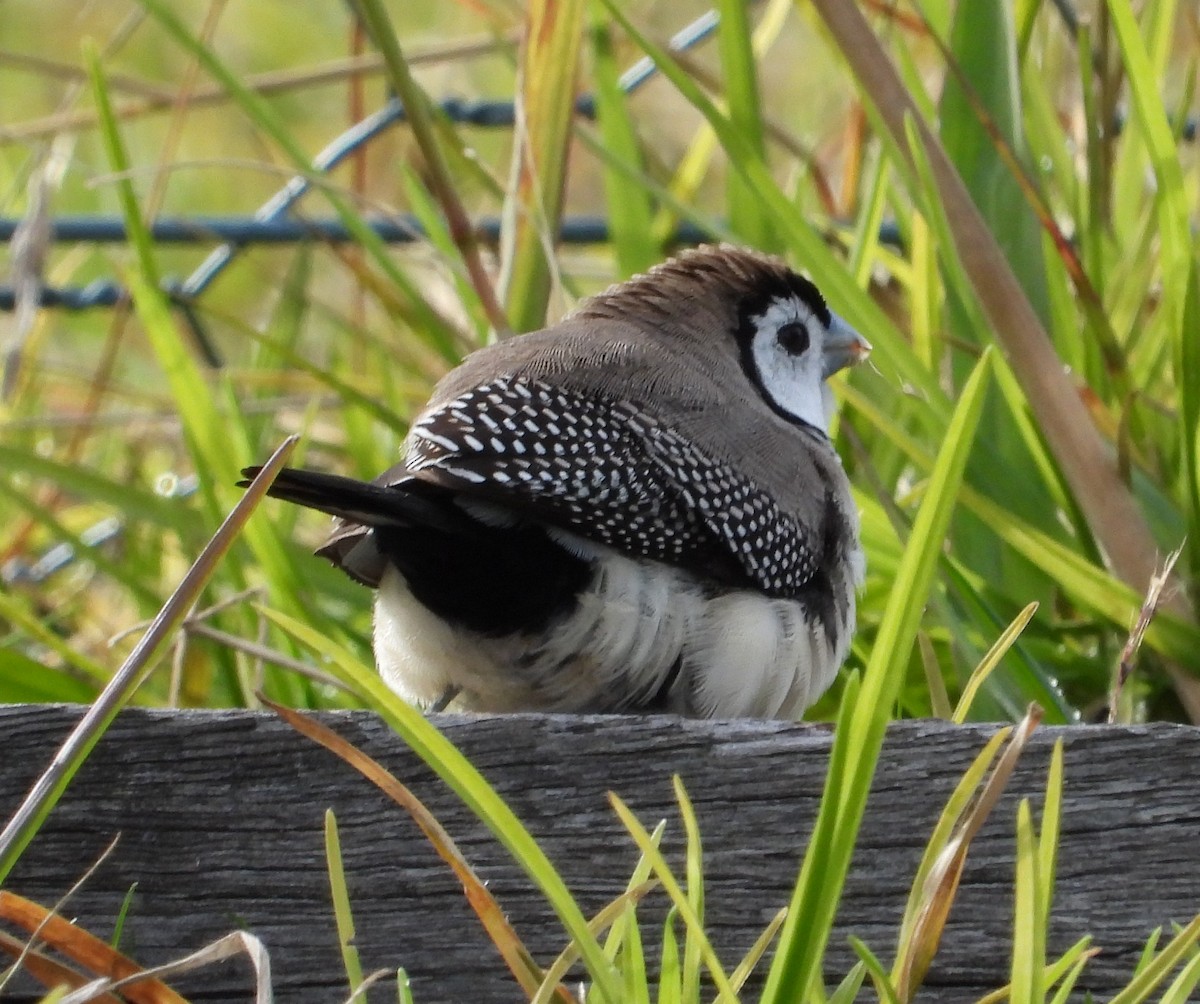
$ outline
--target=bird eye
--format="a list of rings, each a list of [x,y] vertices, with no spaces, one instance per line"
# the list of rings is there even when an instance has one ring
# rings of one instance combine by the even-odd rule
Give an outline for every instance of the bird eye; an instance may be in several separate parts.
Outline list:
[[[784,325],[779,328],[776,336],[778,344],[790,355],[799,356],[809,348],[810,340],[807,328],[803,323],[793,322]]]

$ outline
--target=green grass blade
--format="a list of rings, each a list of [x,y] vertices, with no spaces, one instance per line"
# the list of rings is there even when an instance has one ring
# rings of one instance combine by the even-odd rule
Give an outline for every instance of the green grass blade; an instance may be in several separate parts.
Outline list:
[[[1156,180],[1156,200],[1159,218],[1158,236],[1162,243],[1161,264],[1164,306],[1173,330],[1179,330],[1188,272],[1195,254],[1183,173],[1178,150],[1159,87],[1161,76],[1136,20],[1130,0],[1107,0],[1109,16],[1119,45],[1131,95],[1135,125],[1147,147]],[[1173,4],[1150,4],[1161,9],[1160,27],[1169,25],[1173,19],[1167,11]]]
[[[953,715],[953,721],[958,724],[965,722],[974,699],[980,689],[1006,653],[1010,649],[1033,616],[1037,609],[1037,603],[1031,603],[1026,606],[995,642],[974,670],[963,690]]]
[[[1193,992],[1200,983],[1200,954],[1197,954],[1185,965],[1177,977],[1168,988],[1160,999],[1159,1004],[1187,1004],[1194,999]]]
[[[363,981],[363,973],[355,941],[356,933],[346,880],[336,817],[331,809],[326,809],[324,820],[326,862],[340,951],[351,995],[357,992]]]
[[[622,1004],[650,1004],[650,996],[643,944],[637,919],[636,906],[632,903],[627,905],[624,911],[623,935],[618,966],[623,978],[624,988]]]
[[[1179,387],[1178,427],[1181,458],[1180,473],[1183,482],[1178,493],[1183,500],[1192,534],[1186,549],[1188,568],[1192,582],[1200,581],[1200,542],[1195,538],[1200,529],[1200,337],[1195,336],[1200,330],[1200,260],[1196,260],[1190,269],[1182,330],[1191,334],[1177,339],[1175,372]]]
[[[683,997],[681,963],[676,927],[678,912],[673,906],[668,912],[663,926],[662,949],[659,979],[659,991],[658,1004],[683,1004],[686,999],[689,1004],[694,1004],[691,1000]]]
[[[1177,965],[1196,952],[1200,939],[1200,916],[1197,916],[1149,961],[1139,968],[1138,973],[1123,990],[1111,998],[1108,1004],[1139,1004],[1147,999]]]
[[[903,1004],[892,983],[889,975],[884,966],[868,947],[865,943],[855,936],[850,936],[848,940],[853,950],[872,979],[878,997],[882,1004]]]
[[[599,4],[593,4],[590,35],[593,58],[593,78],[597,118],[604,149],[632,170],[618,170],[611,160],[604,163],[603,173],[606,209],[612,244],[621,278],[646,271],[661,259],[661,250],[654,237],[654,212],[648,189],[637,179],[644,171],[643,158],[627,96],[619,85],[619,73],[609,25]]]
[[[923,947],[914,943],[918,923],[928,897],[927,889],[931,873],[941,857],[965,810],[977,792],[1001,747],[1011,733],[1011,728],[1004,728],[993,735],[960,779],[934,826],[911,884],[897,939],[896,962],[890,975],[890,984],[900,989],[908,1000],[919,983],[918,974],[922,979],[931,958],[920,957]]]
[[[1014,904],[1012,952],[1010,974],[1010,1004],[1039,1004],[1045,998],[1041,980],[1045,968],[1044,919],[1040,914],[1041,892],[1036,839],[1029,802],[1025,798],[1019,804],[1017,820],[1017,850]]]
[[[718,47],[724,79],[726,104],[731,128],[740,134],[759,159],[765,160],[766,152],[755,56],[753,51],[749,18],[750,6],[741,0],[717,0],[716,7],[719,14]],[[727,197],[728,217],[740,237],[753,246],[769,251],[775,244],[770,218],[762,201],[752,190],[748,181],[736,171],[730,171],[727,180]]]
[[[14,649],[0,648],[0,691],[5,695],[5,703],[89,703],[95,696],[99,686],[65,673],[50,670],[47,666]],[[0,616],[4,616],[3,597],[0,597]]]
[[[1044,981],[1047,988],[1059,984],[1051,1004],[1068,1004],[1075,985],[1087,964],[1098,953],[1099,949],[1091,949],[1091,937],[1084,937],[1074,945],[1055,963],[1049,967]]]
[[[119,176],[115,186],[130,241],[138,264],[139,274],[131,278],[135,308],[162,367],[180,412],[184,430],[197,470],[208,471],[216,478],[202,478],[200,484],[210,517],[219,512],[219,504],[213,488],[214,482],[231,484],[246,458],[232,457],[222,433],[222,423],[215,407],[209,382],[184,347],[171,317],[169,307],[163,294],[151,236],[140,211],[129,175],[130,162],[119,131],[97,52],[91,45],[83,52],[88,66],[99,117],[100,135],[112,168]]]
[[[1039,914],[1048,923],[1051,913],[1056,875],[1057,852],[1060,838],[1064,767],[1063,743],[1060,737],[1053,748],[1044,797],[1038,848],[1038,868],[1040,901],[1038,905]]]
[[[982,123],[964,89],[969,87],[1014,156],[1024,161],[1026,153],[1022,126],[1021,89],[1017,63],[1014,13],[1010,4],[986,4],[957,8],[950,37],[950,50],[964,79],[948,72],[940,106],[940,132],[944,146],[990,229],[999,242],[1032,303],[1044,320],[1048,315],[1039,222],[1026,201],[1020,184],[999,156],[988,126]]]
[[[16,596],[5,590],[0,590],[0,617],[14,629],[24,634],[60,658],[67,667],[88,678],[97,686],[109,679],[110,669],[72,646],[55,631],[52,624],[48,624],[45,618],[32,611]]]
[[[35,451],[0,443],[0,469],[9,475],[20,474],[49,481],[74,496],[118,510],[124,518],[131,522],[152,524],[165,530],[182,534],[194,521],[194,517],[188,513],[177,498],[167,498],[133,485],[112,479],[100,472],[78,463],[62,463],[40,455]]]
[[[0,482],[0,497],[10,498],[17,507],[25,511],[31,523],[44,527],[52,539],[70,546],[75,554],[90,561],[102,572],[123,585],[130,595],[143,607],[157,607],[158,598],[152,589],[134,572],[125,567],[122,562],[110,558],[103,550],[88,546],[80,534],[74,532],[50,509],[41,504],[37,498],[12,488],[6,482]]]
[[[698,920],[698,926],[688,924],[686,928],[683,962],[683,997],[688,1000],[699,998],[700,988],[702,945],[697,932],[703,931],[705,914],[703,856],[701,837],[694,810],[680,777],[676,774],[671,781],[684,825],[686,840],[685,872],[687,896],[692,915]]]
[[[953,415],[910,535],[854,709],[839,725],[817,824],[789,908],[789,914],[762,998],[763,1004],[780,1004],[807,992],[821,980],[821,965],[891,710],[899,693],[944,540],[949,527],[988,384],[992,355],[988,350],[967,382]],[[832,764],[844,756],[845,766],[836,777]]]
[[[786,907],[778,911],[767,926],[762,930],[749,950],[730,975],[730,982],[735,992],[740,992],[745,983],[780,931],[786,918]]]
[[[718,991],[718,1000],[724,1004],[735,1004],[737,999],[724,969],[707,935],[701,918],[694,911],[687,891],[680,884],[660,850],[654,846],[652,838],[626,804],[616,794],[610,793],[609,798],[618,817],[632,836],[640,851],[649,858],[655,875],[670,898],[680,917],[688,929],[687,937],[696,939],[700,949],[699,954]],[[682,975],[686,982],[687,972]]]
[[[867,974],[865,964],[860,961],[850,970],[829,998],[828,1004],[853,1004],[858,998],[859,992]]]
[[[511,179],[506,200],[502,238],[502,279],[503,299],[514,330],[521,333],[543,327],[546,322],[547,308],[557,268],[553,252],[562,211],[567,162],[569,158],[581,41],[584,31],[584,0],[528,0],[519,79],[518,114]]]

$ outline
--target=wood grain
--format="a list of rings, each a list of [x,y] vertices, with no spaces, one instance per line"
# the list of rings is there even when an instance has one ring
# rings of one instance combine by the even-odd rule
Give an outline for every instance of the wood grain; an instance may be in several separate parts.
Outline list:
[[[119,717],[9,880],[8,888],[46,904],[56,902],[118,831],[121,844],[66,911],[94,933],[107,938],[125,893],[138,883],[121,948],[146,965],[166,961],[240,926],[263,938],[270,952],[279,1001],[337,1001],[346,997],[324,870],[322,815],[328,806],[337,812],[364,967],[407,968],[418,1003],[516,1001],[520,994],[485,939],[453,878],[405,815],[345,766],[265,713],[127,711]],[[696,722],[667,718],[526,716],[439,716],[439,726],[481,769],[541,841],[585,907],[593,911],[620,890],[637,856],[606,803],[605,791],[618,791],[647,824],[669,817],[668,851],[678,861],[681,844],[669,786],[672,773],[680,772],[697,807],[705,843],[710,931],[729,967],[788,896],[821,791],[831,735],[821,727],[760,722]],[[1127,980],[1149,931],[1200,913],[1200,729],[1159,724],[1137,728],[1044,729],[1037,734],[1004,800],[976,842],[946,937],[921,1000],[971,1000],[1006,982],[1016,799],[1040,793],[1053,739],[1065,738],[1067,779],[1052,948],[1062,950],[1086,932],[1103,948],[1080,986],[1103,996]],[[994,729],[909,721],[891,727],[843,904],[827,977],[837,979],[853,961],[844,938],[853,932],[888,960],[903,902],[924,841],[956,779]],[[496,841],[375,717],[357,713],[319,716],[394,771],[426,801],[471,859],[541,961],[552,959],[564,940],[549,911]],[[0,707],[0,819],[10,814],[82,710],[59,707]],[[249,964],[233,962],[175,985],[196,1000],[249,1000]],[[662,917],[661,895],[646,916]],[[381,987],[372,1000],[396,999]]]

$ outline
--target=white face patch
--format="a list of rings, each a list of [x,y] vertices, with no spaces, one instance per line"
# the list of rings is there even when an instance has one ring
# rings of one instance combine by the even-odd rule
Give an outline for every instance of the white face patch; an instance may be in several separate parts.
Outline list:
[[[807,306],[793,298],[774,300],[763,313],[750,320],[755,327],[749,351],[764,393],[776,407],[824,432],[828,432],[827,416],[823,400],[823,346],[825,327]]]

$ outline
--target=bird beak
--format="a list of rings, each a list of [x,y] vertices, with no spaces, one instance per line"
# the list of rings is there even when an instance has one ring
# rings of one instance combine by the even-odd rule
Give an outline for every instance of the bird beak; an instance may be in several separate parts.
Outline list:
[[[836,314],[832,314],[830,326],[823,343],[823,377],[827,378],[844,368],[858,363],[864,360],[872,349],[870,343]]]

